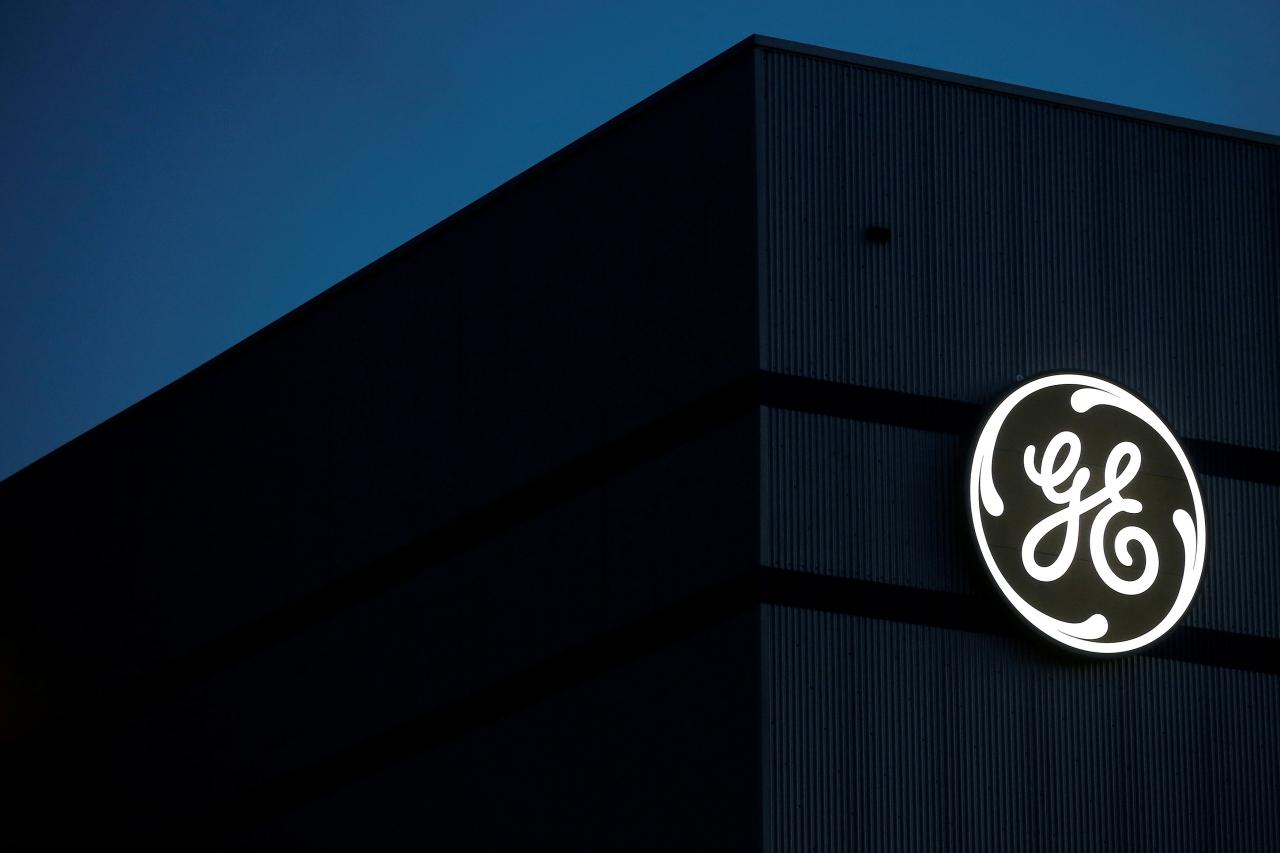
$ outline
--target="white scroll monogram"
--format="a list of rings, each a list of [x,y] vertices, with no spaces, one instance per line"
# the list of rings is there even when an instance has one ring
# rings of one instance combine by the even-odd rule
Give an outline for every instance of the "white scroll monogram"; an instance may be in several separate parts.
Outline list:
[[[1029,379],[999,402],[985,422],[974,445],[969,482],[969,504],[972,528],[984,562],[999,590],[1020,615],[1047,636],[1071,648],[1090,653],[1123,654],[1142,647],[1166,633],[1188,609],[1200,582],[1205,558],[1204,509],[1193,469],[1170,429],[1148,405],[1127,390],[1104,379],[1086,374],[1054,373]],[[1133,416],[1136,430],[1131,436],[1117,435],[1101,472],[1081,466],[1081,439],[1074,431],[1061,430],[1039,452],[1031,437],[1017,439],[1018,427],[1007,437],[1009,445],[1023,450],[1022,471],[1010,470],[1005,476],[1029,478],[1050,503],[1047,516],[1015,534],[1022,542],[999,558],[988,538],[988,521],[1005,516],[1006,508],[994,476],[998,440],[1015,407],[1038,405],[1043,416],[1061,406],[1060,389],[1069,390],[1069,408],[1060,415],[1069,420],[1101,408]],[[1185,506],[1152,497],[1142,518],[1150,523],[1171,522],[1181,547],[1181,558],[1141,526],[1131,525],[1110,534],[1117,515],[1144,512],[1143,502],[1131,497],[1145,454],[1163,454],[1147,460],[1147,466],[1164,464],[1160,477],[1171,479],[1162,488],[1184,492]],[[1103,582],[1097,592],[1121,594],[1115,602],[1078,588],[1062,599],[1049,594],[1054,582],[1066,574],[1081,547],[1088,547],[1092,568]],[[1150,600],[1149,607],[1168,609],[1136,634],[1112,633],[1111,616],[1126,614],[1123,631],[1133,630],[1133,615],[1153,592],[1156,579],[1180,568],[1173,603],[1161,596]],[[1045,590],[1034,602],[1023,596],[1007,569]],[[1118,576],[1114,567],[1131,567],[1130,576],[1136,571],[1141,560],[1140,575],[1132,580]],[[1168,453],[1181,475],[1169,470]],[[1000,533],[999,541],[1014,531]]]
[[[1023,541],[1021,557],[1024,568],[1033,579],[1046,582],[1055,581],[1067,571],[1076,554],[1082,515],[1104,504],[1093,520],[1089,532],[1089,550],[1095,570],[1106,585],[1116,592],[1128,595],[1138,595],[1152,587],[1159,570],[1158,552],[1152,536],[1141,527],[1129,526],[1119,531],[1114,541],[1115,555],[1124,566],[1133,566],[1134,558],[1129,546],[1136,541],[1143,551],[1144,567],[1138,579],[1127,580],[1117,575],[1107,557],[1105,542],[1107,526],[1118,513],[1139,513],[1142,509],[1141,501],[1124,497],[1121,491],[1137,477],[1141,464],[1141,452],[1133,442],[1121,441],[1111,450],[1105,463],[1101,487],[1086,498],[1084,493],[1092,474],[1088,468],[1078,468],[1081,450],[1080,439],[1074,432],[1062,431],[1049,440],[1038,467],[1035,463],[1036,447],[1027,445],[1023,459],[1026,475],[1053,504],[1064,506],[1033,526]],[[1051,563],[1041,566],[1036,557],[1040,544],[1052,531],[1063,525],[1067,528],[1061,550]]]

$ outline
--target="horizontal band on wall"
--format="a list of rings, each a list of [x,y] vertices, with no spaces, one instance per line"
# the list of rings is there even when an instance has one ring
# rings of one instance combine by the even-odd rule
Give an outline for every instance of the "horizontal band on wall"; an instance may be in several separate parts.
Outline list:
[[[23,761],[44,760],[47,749],[73,755],[78,741],[93,737],[167,697],[180,693],[323,621],[402,584],[422,572],[599,485],[739,417],[749,416],[758,406],[754,377],[724,388],[559,467],[513,491],[422,536],[390,555],[367,565],[189,653],[173,659],[112,688],[84,698],[71,710],[48,720],[42,727],[0,748],[0,766],[21,767]]]
[[[974,403],[762,371],[760,378],[760,403],[768,407],[954,435],[971,435],[977,428],[985,407]],[[1280,452],[1200,439],[1178,437],[1200,474],[1280,486]]]
[[[190,687],[358,603],[390,589],[434,565],[553,506],[750,411],[756,405],[949,434],[965,434],[975,428],[982,409],[978,404],[762,371],[594,451],[441,528],[428,533],[390,557],[364,567],[282,609],[116,687],[80,701],[76,710],[49,720],[41,728],[0,749],[0,760],[16,766],[39,755],[53,743],[60,750],[73,750],[76,739],[90,737],[158,701]],[[1202,473],[1267,484],[1280,484],[1280,453],[1200,440],[1183,440]],[[1227,656],[1208,653],[1221,642],[1217,636],[1242,637],[1213,630],[1185,628],[1178,636],[1194,631],[1204,635],[1191,646],[1210,657],[1200,662],[1222,665]],[[946,596],[915,589],[913,607],[926,606],[929,595]],[[1175,647],[1184,642],[1170,637],[1162,646]]]
[[[181,840],[189,845],[191,825],[208,828],[207,842],[218,843],[398,762],[598,676],[650,652],[654,652],[757,606],[757,580],[749,573],[694,594],[677,603],[481,689],[460,700],[424,714],[314,764],[304,766],[252,788],[233,800],[199,804],[199,811],[188,814],[171,814],[155,821],[151,843]]]
[[[371,738],[321,762],[301,768],[256,787],[230,802],[210,804],[204,814],[172,815],[173,822],[158,822],[156,830],[181,838],[192,821],[201,826],[217,827],[221,836],[233,835],[327,794],[343,786],[618,666],[763,604],[836,613],[850,616],[1009,637],[1042,648],[1048,666],[1109,666],[1110,661],[1085,659],[1057,651],[1016,623],[1016,618],[992,597],[957,594],[759,566],[757,571],[695,594],[681,602],[510,677],[443,708],[428,713]],[[1137,656],[1280,675],[1280,640],[1184,626]]]
[[[1040,639],[1030,628],[1023,626],[992,590],[991,596],[978,596],[761,566],[760,575],[762,603],[978,633],[1012,637],[1039,645],[1051,659],[1079,662],[1084,658],[1058,650]],[[1139,652],[1137,656],[1157,658],[1267,674],[1280,674],[1280,639],[1243,634],[1191,626],[1179,626],[1156,643]],[[1105,659],[1095,664],[1106,666]]]

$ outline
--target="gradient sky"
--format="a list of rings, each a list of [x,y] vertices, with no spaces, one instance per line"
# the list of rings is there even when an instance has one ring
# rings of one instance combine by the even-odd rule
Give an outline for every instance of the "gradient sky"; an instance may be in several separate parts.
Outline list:
[[[1130,2],[801,2],[497,3],[493,2],[115,3],[10,2],[0,7],[0,227],[0,479],[164,385],[753,32],[1275,134],[1280,128],[1280,1]]]

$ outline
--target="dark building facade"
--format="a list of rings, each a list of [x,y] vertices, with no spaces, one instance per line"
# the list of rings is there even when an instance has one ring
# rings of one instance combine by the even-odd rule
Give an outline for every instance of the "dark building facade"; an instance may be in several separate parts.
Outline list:
[[[54,848],[85,834],[172,849],[704,849],[725,850],[1264,849],[1280,834],[1280,565],[1280,139],[753,36],[185,377],[0,484],[0,725],[8,848]],[[984,573],[965,522],[965,455],[984,407],[1020,378],[1055,368],[1099,372],[1143,393],[1179,435],[1201,478],[1210,543],[1198,599],[1163,641],[1117,661],[1071,658],[1046,646],[1009,615]]]

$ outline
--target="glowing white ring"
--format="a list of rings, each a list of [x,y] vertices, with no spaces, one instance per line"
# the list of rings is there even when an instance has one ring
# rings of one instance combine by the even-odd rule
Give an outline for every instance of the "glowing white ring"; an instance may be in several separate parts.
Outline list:
[[[1037,377],[1018,387],[996,407],[984,425],[975,447],[970,474],[969,502],[974,533],[985,564],[1001,592],[1022,617],[1052,639],[1069,647],[1095,654],[1108,655],[1128,653],[1152,643],[1170,630],[1189,608],[1201,579],[1205,553],[1205,521],[1203,503],[1193,469],[1172,432],[1146,404],[1128,391],[1101,378],[1080,374],[1061,373]],[[1098,642],[1109,627],[1103,614],[1095,614],[1080,623],[1063,622],[1039,611],[1017,593],[999,570],[986,539],[981,516],[982,506],[994,517],[1003,514],[1003,502],[994,486],[991,469],[996,438],[1007,417],[1022,400],[1035,392],[1062,385],[1082,386],[1071,397],[1071,406],[1078,412],[1084,412],[1096,405],[1109,405],[1123,410],[1142,420],[1164,440],[1181,467],[1192,496],[1195,519],[1179,508],[1173,515],[1173,523],[1181,538],[1185,555],[1183,579],[1172,608],[1156,626],[1138,637],[1118,642]]]

